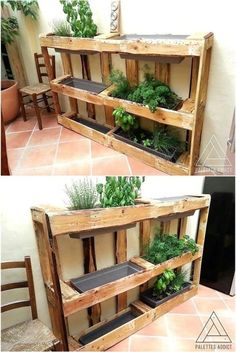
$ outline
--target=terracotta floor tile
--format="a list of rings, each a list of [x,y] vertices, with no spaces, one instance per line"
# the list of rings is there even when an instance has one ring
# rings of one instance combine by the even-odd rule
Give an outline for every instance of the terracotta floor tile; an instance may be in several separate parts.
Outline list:
[[[70,164],[60,165],[55,165],[54,167],[53,174],[56,175],[82,175],[87,176],[91,175],[91,162],[90,162],[86,160],[83,162]]]
[[[155,337],[139,336],[135,335],[130,338],[130,351],[135,352],[163,352],[167,352],[171,351],[170,348],[170,340],[169,338],[161,337]]]
[[[214,290],[208,287],[201,285],[199,285],[198,294],[199,297],[205,297],[207,298],[212,297],[219,298],[217,291]]]
[[[93,141],[91,141],[91,146],[92,158],[109,157],[115,157],[122,156],[122,154],[117,152],[110,148],[104,146],[100,144]]]
[[[6,140],[7,148],[24,148],[27,143],[32,132],[30,131],[28,132],[23,132],[7,134],[6,136]]]
[[[22,117],[19,117],[9,125],[6,131],[7,134],[11,132],[16,132],[31,131],[33,130],[36,124],[36,118],[34,117],[30,117],[26,120],[28,121],[24,121]]]
[[[128,159],[133,176],[134,175],[168,175],[164,173],[149,166],[135,159],[128,157]]]
[[[13,175],[18,176],[50,176],[52,175],[53,167],[51,166],[47,167],[34,168],[26,169],[20,169],[14,170]]]
[[[235,298],[231,297],[233,298],[225,299],[224,300],[224,301],[226,304],[235,315],[236,315],[236,303]]]
[[[198,313],[201,315],[210,315],[214,310],[216,314],[220,316],[229,316],[231,315],[231,311],[226,307],[223,301],[219,298],[220,299],[214,298],[210,299],[210,297],[208,298],[209,299],[196,296],[193,299],[197,308]]]
[[[99,159],[99,158],[92,160],[92,175],[97,176],[108,175],[106,176],[113,175],[111,176],[118,175],[130,175],[130,171],[129,169],[127,160],[125,156],[122,156],[118,157],[113,157],[103,158]]]
[[[129,338],[126,339],[115,345],[109,349],[107,350],[110,351],[118,351],[122,352],[126,351],[127,352],[129,347]]]
[[[66,128],[62,127],[61,135],[60,138],[60,142],[66,142],[77,141],[83,139],[87,139],[87,138],[77,133]]]
[[[18,148],[20,149],[9,149],[7,152],[9,165],[11,172],[13,172],[17,165],[19,160],[20,159],[22,155],[24,150],[22,147],[22,149]]]
[[[31,138],[28,145],[31,146],[41,145],[50,144],[56,143],[58,141],[61,129],[61,127],[58,127],[54,128],[40,130],[37,130],[33,131]]]
[[[53,163],[56,151],[57,146],[56,145],[52,145],[50,146],[35,147],[27,148],[25,151],[20,163],[19,167],[20,169],[29,168],[35,168],[43,166],[51,166]]]
[[[168,314],[166,318],[167,318],[167,322],[170,335],[174,337],[193,338],[197,338],[201,331],[203,326],[202,325],[200,318],[197,316],[184,315],[180,315]]]
[[[60,143],[58,146],[58,150],[56,159],[55,164],[63,163],[78,162],[79,162],[85,159],[90,160],[90,141],[88,140],[79,140],[79,141]]]
[[[162,316],[152,323],[140,330],[136,333],[137,335],[156,336],[167,336],[168,333],[164,316]]]
[[[57,121],[57,117],[56,114],[51,113],[51,114],[49,113],[45,115],[42,115],[42,123],[43,129],[45,128],[58,127],[59,125]],[[37,123],[36,128],[37,129],[39,129]]]
[[[184,314],[197,314],[196,309],[193,302],[190,300],[189,300],[178,306],[170,311],[170,313]]]
[[[198,351],[195,349],[195,343],[196,339],[184,339],[178,338],[175,339],[171,338],[171,343],[172,347],[171,351],[180,352],[194,352]]]
[[[236,319],[233,315],[232,317],[218,316],[219,319],[221,323],[227,334],[232,342],[236,342],[236,333],[235,329]]]

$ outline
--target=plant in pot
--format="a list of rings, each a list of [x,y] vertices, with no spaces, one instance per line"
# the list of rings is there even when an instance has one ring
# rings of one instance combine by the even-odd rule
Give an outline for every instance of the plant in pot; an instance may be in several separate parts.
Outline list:
[[[180,154],[182,153],[183,148],[179,140],[173,134],[168,131],[166,127],[158,127],[152,132],[144,130],[139,127],[139,122],[138,118],[131,114],[127,113],[123,107],[117,107],[113,112],[115,119],[115,124],[121,128],[117,130],[113,133],[117,138],[127,143],[135,146],[150,153],[171,161],[175,162]]]
[[[71,184],[69,185],[65,185],[65,190],[68,200],[67,199],[68,207],[71,210],[88,209],[92,209],[97,207],[98,205],[98,194],[96,188],[96,184],[95,186],[91,180],[92,179],[84,178],[82,180],[78,180],[78,181],[73,180]]]
[[[8,6],[9,5],[13,11],[20,11],[25,16],[30,17],[34,20],[38,19],[37,18],[38,8],[38,2],[35,0],[24,0],[20,1],[14,0],[1,1],[1,7],[2,11],[1,18],[1,41],[6,47],[7,52],[10,52],[9,49],[14,42],[16,38],[19,33],[19,28],[17,18],[14,16],[10,16]],[[2,113],[4,124],[8,123],[17,117],[19,110],[18,87],[17,81],[11,80],[1,80],[1,89]]]
[[[154,287],[142,292],[140,296],[142,301],[146,303],[150,306],[154,308],[179,294],[185,292],[190,289],[191,283],[186,281],[186,273],[179,270],[166,269],[163,273],[157,277]]]

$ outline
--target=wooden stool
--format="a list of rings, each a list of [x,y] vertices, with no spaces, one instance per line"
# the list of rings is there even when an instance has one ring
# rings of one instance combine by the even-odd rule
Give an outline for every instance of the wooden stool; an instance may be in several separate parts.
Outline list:
[[[33,103],[40,131],[43,127],[42,125],[41,112],[40,110],[46,108],[49,113],[51,110],[50,106],[54,104],[49,104],[48,99],[52,97],[46,94],[51,91],[49,83],[43,83],[43,77],[48,77],[48,74],[45,72],[41,72],[41,68],[45,68],[46,67],[44,62],[42,63],[39,62],[40,59],[43,59],[43,55],[35,53],[34,55],[37,72],[39,83],[32,85],[27,86],[23,88],[19,89],[19,98],[23,120],[26,121],[26,117],[25,104]],[[50,59],[55,79],[55,56],[50,56]],[[24,102],[24,97],[30,97],[30,102]],[[38,105],[40,102],[44,102],[44,107],[41,107]]]

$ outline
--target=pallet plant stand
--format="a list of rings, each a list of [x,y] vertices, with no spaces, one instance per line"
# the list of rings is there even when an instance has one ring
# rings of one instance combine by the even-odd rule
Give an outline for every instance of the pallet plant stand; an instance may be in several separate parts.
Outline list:
[[[40,42],[47,67],[48,73],[51,78],[51,87],[58,116],[58,122],[65,127],[85,136],[93,140],[127,155],[136,158],[149,165],[168,174],[185,175],[190,175],[194,173],[199,154],[205,106],[206,104],[208,80],[213,39],[213,33],[197,33],[189,36],[173,35],[155,35],[151,36],[119,35],[119,33],[110,33],[108,34],[101,34],[92,39],[88,38],[75,38],[59,37],[51,34],[45,35],[40,35]],[[64,84],[65,80],[73,75],[70,54],[77,54],[81,56],[82,70],[82,78],[91,80],[89,64],[89,54],[100,53],[101,76],[103,83],[107,84],[112,64],[112,54],[119,53],[126,63],[126,75],[131,84],[138,84],[139,60],[150,60],[155,61],[155,77],[169,84],[171,75],[171,63],[176,63],[187,57],[191,57],[191,74],[189,84],[189,96],[176,111],[163,108],[158,108],[153,114],[146,106],[125,100],[114,98],[109,95],[113,86],[104,87],[100,93],[94,92],[93,87],[87,88],[78,88]],[[183,152],[175,163],[171,162],[138,148],[116,139],[113,134],[114,120],[111,111],[121,105],[128,112],[147,119],[167,125],[177,127],[184,130],[188,144],[187,150]],[[104,133],[93,127],[87,126],[77,120],[78,111],[77,100],[85,101],[87,104],[88,116],[96,121],[94,105],[105,106],[106,124],[110,126],[110,131]],[[53,48],[61,54],[65,76],[53,79],[49,58],[48,48]],[[70,111],[62,114],[58,98],[58,93],[70,98]]]
[[[199,282],[203,249],[210,199],[208,195],[186,196],[156,200],[138,201],[136,205],[116,208],[99,208],[87,210],[72,211],[50,207],[33,207],[31,211],[38,247],[40,261],[52,325],[53,333],[62,342],[64,350],[82,350],[86,351],[99,350],[105,350],[142,328],[173,308],[197,294]],[[85,272],[94,272],[96,268],[96,255],[94,245],[94,236],[98,236],[98,242],[100,233],[112,233],[115,237],[115,245],[114,252],[117,263],[130,262],[139,267],[139,271],[134,271],[133,273],[102,285],[80,293],[71,286],[70,282],[64,280],[61,271],[60,257],[64,254],[58,252],[57,237],[68,234],[72,237],[81,238],[84,243]],[[176,220],[179,238],[185,234],[187,219],[199,209],[199,220],[196,241],[200,250],[194,255],[188,252],[157,265],[151,263],[143,259],[144,248],[150,239],[151,220],[157,220],[164,224]],[[179,268],[188,263],[192,263],[193,267],[192,284],[189,290],[165,302],[154,309],[138,300],[127,307],[127,291],[136,287],[140,287],[140,293],[146,288],[148,281],[163,273],[165,269],[172,269]],[[134,319],[126,323],[85,345],[81,345],[79,338],[123,314],[134,314]],[[88,318],[90,327],[76,336],[70,336],[67,319],[70,315],[84,309],[89,309]],[[136,223],[140,224],[139,238],[140,242],[140,256],[127,258],[127,234],[125,229],[135,225]],[[117,299],[116,315],[111,318],[101,322],[101,310],[100,303],[116,295]]]

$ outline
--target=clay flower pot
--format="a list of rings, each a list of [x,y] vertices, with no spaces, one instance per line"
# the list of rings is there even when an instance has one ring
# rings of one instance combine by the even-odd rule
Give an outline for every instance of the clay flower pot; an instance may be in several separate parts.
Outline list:
[[[19,112],[19,107],[20,107],[18,95],[18,84],[16,81],[12,80],[2,80],[1,83],[1,105],[2,113],[4,124],[8,124],[8,123],[16,118]]]

